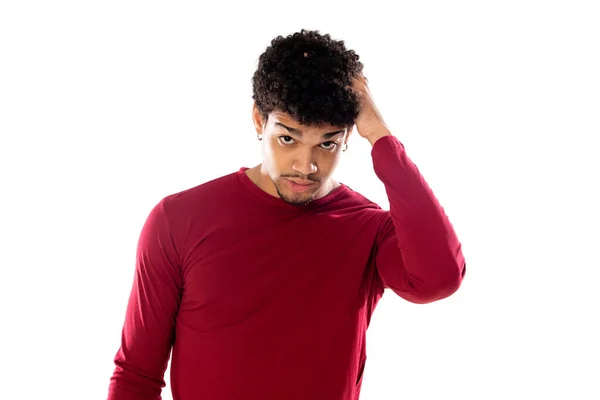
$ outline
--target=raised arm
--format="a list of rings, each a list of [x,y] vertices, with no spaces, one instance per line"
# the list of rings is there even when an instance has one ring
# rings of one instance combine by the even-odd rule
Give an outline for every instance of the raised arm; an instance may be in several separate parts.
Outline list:
[[[466,265],[459,241],[452,225],[440,204],[418,169],[408,156],[402,143],[391,133],[374,103],[365,78],[361,75],[353,81],[353,88],[361,102],[361,108],[355,124],[359,134],[370,142],[373,147],[371,151],[375,173],[385,186],[390,205],[390,211],[381,223],[377,241],[376,266],[385,287],[390,288],[397,294],[409,301],[417,303],[426,303],[438,300],[449,296],[459,288],[466,271]]]
[[[379,233],[376,263],[379,274],[386,286],[405,299],[417,303],[426,303],[442,299],[451,295],[459,288],[466,270],[465,261],[458,238],[445,212],[416,167],[407,156],[401,143],[392,135],[378,140],[372,150],[375,172],[385,186],[390,205],[390,211],[382,222]]]

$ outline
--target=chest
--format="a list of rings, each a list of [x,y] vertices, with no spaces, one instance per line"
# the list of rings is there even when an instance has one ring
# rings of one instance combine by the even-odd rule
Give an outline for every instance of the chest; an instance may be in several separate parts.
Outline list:
[[[219,327],[240,323],[252,316],[252,320],[268,324],[275,322],[318,326],[332,318],[343,318],[361,308],[369,295],[368,291],[374,275],[373,250],[377,227],[373,223],[357,221],[351,218],[341,218],[332,221],[306,217],[286,220],[252,222],[241,224],[235,221],[227,221],[189,241],[190,245],[184,267],[184,287],[180,310],[198,330],[213,330]]]

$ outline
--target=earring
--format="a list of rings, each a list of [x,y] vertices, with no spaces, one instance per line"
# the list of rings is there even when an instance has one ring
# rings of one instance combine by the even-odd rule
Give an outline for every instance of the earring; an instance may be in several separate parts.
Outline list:
[[[261,134],[257,134],[257,138],[260,142],[262,139],[262,135]]]
[[[344,152],[348,150],[348,143],[347,142],[344,144],[345,146],[342,151]]]

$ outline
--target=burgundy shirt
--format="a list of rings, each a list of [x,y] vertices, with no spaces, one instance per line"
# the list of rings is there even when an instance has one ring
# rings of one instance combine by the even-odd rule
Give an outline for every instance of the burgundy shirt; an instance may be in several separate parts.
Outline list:
[[[141,233],[137,249],[136,271],[108,396],[108,400],[160,400],[164,374],[171,354],[171,387],[174,400],[357,400],[359,396],[366,357],[366,331],[376,304],[387,287],[409,302],[426,303],[447,297],[458,290],[466,269],[461,245],[442,207],[396,137],[387,135],[376,142],[371,153],[376,176],[384,183],[391,207],[387,212],[344,184],[306,206],[293,206],[261,190],[243,173],[247,168],[162,199],[149,214]]]

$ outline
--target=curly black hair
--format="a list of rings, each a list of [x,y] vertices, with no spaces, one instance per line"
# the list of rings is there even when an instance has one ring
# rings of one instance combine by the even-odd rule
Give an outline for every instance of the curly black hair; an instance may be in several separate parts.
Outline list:
[[[303,29],[286,37],[278,36],[272,40],[271,44],[259,58],[258,67],[252,78],[253,90],[253,99],[265,120],[272,111],[280,111],[288,114],[301,124],[315,126],[325,124],[348,127],[353,125],[359,110],[359,99],[351,89],[353,77],[362,73],[363,65],[359,60],[359,56],[352,50],[347,50],[343,41],[332,40],[331,35]]]

